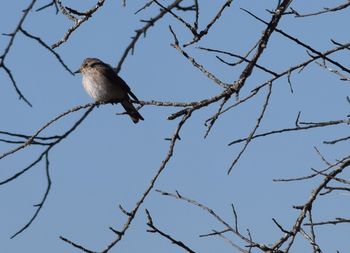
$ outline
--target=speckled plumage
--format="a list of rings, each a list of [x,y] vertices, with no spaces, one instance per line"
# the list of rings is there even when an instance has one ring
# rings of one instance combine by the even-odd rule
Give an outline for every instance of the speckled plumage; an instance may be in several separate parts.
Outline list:
[[[131,96],[134,100],[138,101],[138,99],[131,91],[129,87],[125,82],[125,81],[118,76],[110,65],[107,64],[96,58],[86,58],[83,62],[80,68],[76,73],[81,73],[83,76],[82,80],[83,86],[87,93],[97,102],[109,102],[116,103],[120,102],[135,124],[140,120],[143,120],[143,118],[136,109],[133,105],[129,96]]]

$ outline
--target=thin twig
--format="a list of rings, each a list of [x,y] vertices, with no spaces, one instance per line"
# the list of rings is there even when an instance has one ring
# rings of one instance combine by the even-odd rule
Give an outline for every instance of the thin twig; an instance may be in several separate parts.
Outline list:
[[[127,47],[124,51],[122,56],[119,61],[115,69],[116,73],[119,73],[122,65],[129,53],[131,52],[133,53],[137,41],[138,41],[142,34],[146,34],[147,30],[151,27],[167,13],[169,9],[170,10],[174,8],[180,4],[183,0],[175,0],[174,2],[166,7],[166,9],[162,9],[159,14],[154,17],[150,18],[147,22],[146,20],[146,25],[139,29],[135,30],[136,34],[133,36],[131,41]]]
[[[19,230],[14,234],[11,236],[11,240],[12,239],[21,233],[29,227],[36,218],[41,210],[46,200],[51,188],[51,179],[49,171],[49,165],[48,152],[47,150],[44,154],[45,158],[45,169],[47,181],[47,187],[44,195],[40,203],[39,203],[34,206],[38,208],[37,209],[31,219]]]
[[[253,138],[255,134],[255,133],[259,127],[262,120],[265,114],[267,107],[269,103],[270,97],[272,93],[272,82],[269,86],[269,89],[261,112],[253,129],[247,138],[246,137],[245,143],[243,147],[232,163],[228,170],[228,174],[230,174],[231,171],[242,155]]]
[[[229,88],[229,85],[225,83],[222,82],[222,81],[209,71],[202,65],[197,62],[197,61],[181,48],[177,40],[174,32],[170,26],[169,28],[172,33],[174,36],[174,40],[176,41],[172,44],[170,45],[173,47],[177,50],[187,59],[191,62],[193,66],[200,70],[203,74],[215,83],[225,89]]]
[[[305,43],[294,37],[286,33],[280,29],[276,28],[275,27],[275,31],[294,42],[310,51],[317,55],[314,57],[320,57],[328,61],[338,67],[344,71],[348,73],[350,73],[350,69],[347,68],[343,65],[331,59],[325,55]],[[272,23],[271,22],[269,23],[258,17],[251,12],[242,8],[240,8],[254,18],[268,26]]]
[[[309,125],[297,127],[287,128],[276,130],[271,131],[255,135],[250,138],[253,139],[261,137],[264,137],[270,135],[283,133],[285,132],[302,131],[310,129],[324,127],[329,126],[333,126],[341,124],[349,124],[350,122],[350,120],[349,119],[345,119],[343,120],[339,120],[323,122],[317,122]],[[227,145],[231,145],[239,143],[247,140],[247,138],[241,138],[243,139],[238,139],[231,142]]]
[[[6,157],[7,156],[12,154],[32,144],[32,143],[37,136],[49,126],[61,118],[73,112],[89,107],[94,108],[92,107],[96,105],[96,103],[89,103],[89,104],[77,106],[72,108],[61,114],[56,117],[48,122],[35,132],[26,142],[19,146],[15,148],[0,155],[0,160]]]
[[[227,0],[214,17],[207,25],[203,30],[198,33],[194,34],[195,35],[193,39],[189,42],[184,44],[183,46],[186,47],[193,44],[198,42],[200,40],[206,35],[207,35],[210,29],[214,24],[221,16],[224,10],[230,6],[233,0]]]
[[[294,15],[295,13],[295,17],[299,18],[306,17],[315,16],[323,14],[332,12],[336,12],[340,10],[342,10],[350,6],[350,2],[348,0],[346,3],[339,5],[335,7],[325,7],[323,8],[324,10],[312,13],[304,14],[299,14],[298,12],[291,8],[293,12]]]
[[[35,40],[44,47],[52,53],[58,60],[61,64],[70,74],[74,76],[74,74],[72,70],[65,64],[59,54],[57,53],[52,49],[46,43],[42,41],[40,37],[37,37],[30,34],[21,27],[20,30],[23,34],[30,38],[31,38]]]
[[[74,25],[70,28],[67,31],[63,37],[58,41],[51,46],[52,49],[58,47],[67,41],[75,30],[77,29],[85,22],[101,7],[102,7],[105,1],[106,0],[98,0],[98,1],[95,6],[86,12],[84,17],[76,21]]]
[[[152,233],[157,233],[163,237],[169,240],[171,243],[176,245],[188,252],[192,253],[196,253],[195,252],[181,241],[174,239],[173,237],[159,229],[160,228],[157,228],[153,221],[153,220],[148,210],[146,208],[145,210],[148,220],[147,224],[149,227],[150,229],[146,231]]]

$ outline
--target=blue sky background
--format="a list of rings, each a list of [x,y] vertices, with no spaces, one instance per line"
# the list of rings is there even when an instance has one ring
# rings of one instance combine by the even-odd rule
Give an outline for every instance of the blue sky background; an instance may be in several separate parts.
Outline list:
[[[120,106],[105,105],[94,110],[76,131],[54,148],[49,154],[52,190],[39,216],[26,231],[14,239],[9,238],[30,219],[36,209],[32,206],[41,200],[46,187],[45,168],[42,162],[13,182],[0,186],[0,252],[80,252],[57,238],[62,235],[93,250],[102,250],[115,237],[107,227],[121,228],[127,218],[117,209],[120,203],[128,210],[132,209],[146,188],[167,153],[169,142],[163,139],[172,136],[178,121],[168,121],[166,117],[178,109],[149,106],[142,108],[141,113],[146,120],[136,125],[126,116],[115,116],[122,111]],[[241,230],[249,228],[255,240],[266,244],[275,242],[282,235],[271,219],[276,219],[288,230],[299,213],[291,206],[303,204],[322,177],[298,183],[273,183],[272,178],[295,177],[310,174],[310,168],[321,169],[325,167],[313,147],[317,146],[330,161],[348,155],[348,142],[327,146],[321,142],[350,135],[347,125],[267,137],[253,141],[228,177],[227,170],[241,146],[226,146],[230,141],[247,136],[254,126],[266,94],[266,90],[253,99],[219,118],[208,137],[203,139],[206,128],[203,124],[219,107],[215,104],[195,112],[181,131],[181,140],[176,144],[174,156],[157,182],[155,188],[171,192],[175,190],[210,207],[228,221],[232,221],[231,202],[236,206]],[[36,42],[19,34],[6,60],[22,92],[33,105],[32,109],[20,100],[3,70],[0,75],[0,111],[1,119],[0,130],[31,135],[45,123],[68,109],[91,101],[81,86],[81,76],[72,76],[59,64],[54,56]],[[149,30],[146,37],[139,40],[133,56],[128,56],[120,73],[140,100],[182,101],[194,101],[216,95],[222,90],[196,69],[169,44],[174,42],[167,25],[172,25],[182,43],[191,39],[191,34],[169,14]],[[145,207],[149,210],[157,226],[199,252],[232,252],[232,248],[220,238],[199,238],[197,235],[224,228],[201,210],[182,202],[164,197],[152,190],[123,240],[110,252],[135,252],[139,251],[168,252],[183,252],[156,234],[147,233]],[[299,110],[303,121],[325,121],[343,119],[349,114],[349,105],[345,98],[349,93],[349,83],[311,63],[302,73],[292,75],[294,93],[292,95],[285,77],[274,83],[270,106],[258,132],[282,128],[293,127]],[[106,1],[105,5],[73,34],[70,39],[56,50],[71,69],[76,70],[85,57],[97,57],[115,66],[136,30],[144,25],[138,21],[154,16],[160,9],[154,6],[139,14],[132,14],[145,3],[128,1],[126,7],[122,7],[120,1]],[[277,1],[240,1],[236,0],[198,45],[243,54],[258,40],[265,27],[239,9],[246,8],[268,21],[271,15],[264,10],[274,8]],[[349,20],[349,10],[312,18],[297,19],[292,16],[284,17],[278,27],[321,51],[332,48],[331,38],[344,43],[350,40],[345,26]],[[279,73],[309,58],[306,50],[274,32],[259,63]],[[22,26],[32,34],[40,37],[50,45],[58,41],[72,24],[66,17],[49,9],[39,12],[31,12]],[[349,217],[349,195],[334,193],[319,198],[314,207],[314,221],[330,220],[336,217]],[[325,252],[345,252],[349,249],[348,236],[350,231],[347,225],[321,227],[317,229],[318,241]],[[238,78],[243,66],[234,69],[219,62],[213,54],[190,47],[185,50],[225,82],[232,82]],[[0,176],[3,180],[19,171],[34,160],[43,148],[32,146],[0,161]],[[0,10],[0,33],[12,32],[29,1],[4,1]],[[295,1],[291,7],[304,13],[315,11],[327,6],[335,6],[343,1]],[[57,122],[44,132],[45,136],[63,133],[78,119],[82,112],[76,112]],[[200,26],[204,27],[224,1],[203,1],[201,8]],[[250,90],[270,78],[266,73],[255,71],[242,91],[241,96],[249,94]],[[73,1],[72,7],[83,10],[91,7],[95,1]],[[349,52],[341,52],[332,57],[346,65]],[[294,252],[311,248],[300,237]],[[0,143],[0,154],[16,146]],[[2,35],[0,42],[1,50],[7,45],[9,39]],[[35,10],[48,2],[38,1]],[[228,62],[234,60],[223,56]]]

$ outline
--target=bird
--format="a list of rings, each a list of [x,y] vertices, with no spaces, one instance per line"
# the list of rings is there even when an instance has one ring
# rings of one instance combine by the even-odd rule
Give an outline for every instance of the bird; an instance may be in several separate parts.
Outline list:
[[[138,102],[140,102],[127,84],[122,78],[118,76],[114,69],[108,64],[97,58],[86,58],[82,63],[79,69],[73,73],[82,73],[82,83],[85,90],[96,102],[111,103],[121,103],[127,113],[135,124],[144,119],[138,111],[133,105],[131,98]]]

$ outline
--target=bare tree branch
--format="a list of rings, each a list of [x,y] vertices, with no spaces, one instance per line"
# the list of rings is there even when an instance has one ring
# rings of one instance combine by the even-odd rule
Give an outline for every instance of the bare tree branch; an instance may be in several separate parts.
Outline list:
[[[177,245],[182,248],[186,251],[191,253],[195,253],[195,251],[194,251],[187,246],[181,241],[174,239],[173,237],[159,229],[154,225],[153,220],[148,210],[146,209],[145,209],[148,221],[147,224],[148,225],[150,229],[147,230],[147,232],[154,233],[158,233],[158,234],[172,242],[172,243]]]

